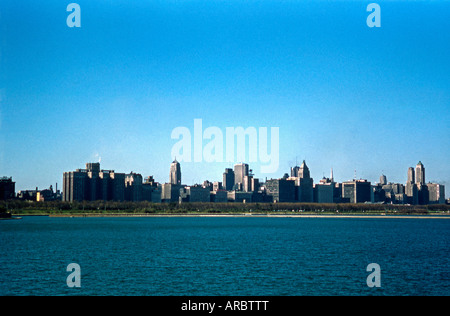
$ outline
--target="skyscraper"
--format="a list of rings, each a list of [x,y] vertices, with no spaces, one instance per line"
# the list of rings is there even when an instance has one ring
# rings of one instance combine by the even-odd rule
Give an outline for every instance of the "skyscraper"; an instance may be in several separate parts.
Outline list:
[[[308,167],[304,159],[303,162],[298,171],[298,195],[297,195],[300,202],[313,202],[313,180],[310,176],[310,172]]]
[[[224,173],[223,174],[223,188],[228,191],[232,190],[234,185],[235,179],[235,175],[233,169],[230,168],[226,168]]]
[[[306,164],[305,160],[303,160],[303,162],[298,171],[298,177],[308,179],[310,178],[310,173],[309,169]]]
[[[295,167],[291,167],[291,177],[298,177],[298,175],[300,167],[296,165]]]
[[[409,167],[408,170],[407,175],[407,179],[405,192],[407,199],[407,203],[415,205],[418,204],[418,195],[417,186],[415,182],[415,172],[413,167]]]
[[[168,183],[172,184],[181,185],[181,169],[180,164],[176,159],[171,163],[170,170],[170,182]]]
[[[415,178],[414,169],[413,167],[409,167],[408,169],[407,180],[408,183],[415,183]]]
[[[416,166],[415,173],[415,179],[416,183],[423,185],[425,184],[425,169],[423,164],[422,164],[420,160],[419,162]]]
[[[249,165],[244,163],[239,163],[241,164],[236,164],[234,167],[234,173],[235,179],[234,183],[237,184],[243,184],[244,182],[244,177],[249,175]]]

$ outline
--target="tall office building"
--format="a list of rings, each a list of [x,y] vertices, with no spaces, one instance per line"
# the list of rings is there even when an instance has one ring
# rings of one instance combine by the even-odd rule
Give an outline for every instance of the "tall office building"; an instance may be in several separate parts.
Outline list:
[[[308,166],[307,167],[306,163],[304,159],[303,162],[298,171],[298,177],[308,179],[310,178],[310,172]]]
[[[171,163],[170,170],[170,180],[169,182],[170,184],[181,185],[181,169],[180,164],[176,159]]]
[[[273,179],[266,181],[265,186],[267,196],[272,196],[273,202],[295,202],[295,183],[293,180],[281,179]]]
[[[353,181],[342,182],[342,198],[347,200],[351,203],[362,203],[371,201],[371,183],[366,180],[351,180]]]
[[[419,162],[416,166],[415,173],[415,182],[422,185],[425,185],[425,168],[423,164],[422,164],[420,160]]]
[[[331,182],[320,181],[320,183],[314,185],[313,193],[314,195],[314,202],[319,203],[333,203],[334,197],[334,183],[330,181]]]
[[[407,176],[407,180],[406,184],[405,193],[407,201],[408,204],[412,204],[414,205],[418,204],[418,193],[417,186],[415,182],[415,171],[413,167],[409,167],[408,169]]]
[[[295,167],[291,167],[291,177],[298,177],[300,167],[296,165]]]
[[[249,175],[249,165],[244,163],[239,163],[241,164],[236,164],[234,167],[234,173],[235,179],[234,184],[239,184],[243,185],[244,181],[244,177]]]
[[[380,178],[380,185],[386,185],[387,183],[387,177],[385,175],[381,175]]]
[[[298,184],[298,192],[297,197],[300,202],[313,202],[313,180],[310,176],[310,172],[308,167],[304,159],[303,162],[298,171],[298,177],[296,183],[297,186]]]
[[[229,168],[226,168],[224,173],[223,174],[223,188],[228,191],[232,190],[235,182],[235,175],[233,169]]]
[[[410,183],[415,183],[415,172],[413,167],[409,167],[408,169],[407,178],[407,182]]]

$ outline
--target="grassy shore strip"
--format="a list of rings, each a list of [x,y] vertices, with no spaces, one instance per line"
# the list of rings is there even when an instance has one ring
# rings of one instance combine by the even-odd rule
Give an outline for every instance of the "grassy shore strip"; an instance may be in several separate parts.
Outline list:
[[[351,216],[423,216],[450,215],[450,205],[405,205],[375,204],[346,204],[294,203],[215,203],[211,202],[167,203],[135,202],[92,201],[78,202],[64,202],[60,201],[42,202],[27,202],[15,200],[0,202],[0,212],[8,212],[15,216],[37,215],[52,216],[140,216],[242,216],[246,215],[261,216],[334,216],[342,217],[346,215]]]

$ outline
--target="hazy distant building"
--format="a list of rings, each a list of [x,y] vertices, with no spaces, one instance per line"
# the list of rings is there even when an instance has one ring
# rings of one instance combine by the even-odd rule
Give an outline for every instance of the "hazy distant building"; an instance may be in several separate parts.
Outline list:
[[[177,185],[181,185],[181,169],[180,164],[176,159],[171,163],[170,170],[170,179],[169,183]]]
[[[229,202],[249,203],[256,202],[254,199],[254,196],[257,195],[253,192],[232,191],[231,191],[228,191],[227,194],[227,198]]]
[[[37,186],[35,190],[20,190],[17,195],[17,198],[21,200],[33,201],[37,201],[38,192],[40,191],[38,189]]]
[[[61,196],[60,192],[57,188],[57,186],[56,185],[56,190],[54,190],[52,185],[49,185],[51,186],[47,189],[41,190],[36,190],[36,201],[41,201],[39,202],[48,201],[52,201],[61,200]]]
[[[218,191],[214,191],[210,192],[210,201],[213,202],[220,203],[224,203],[228,202],[228,195],[226,190],[216,190]]]
[[[208,180],[205,180],[203,183],[203,188],[206,188],[210,190],[208,191],[213,191],[214,187],[214,184]]]
[[[222,182],[215,181],[214,183],[213,181],[213,188],[212,190],[214,191],[223,190]]]
[[[387,183],[387,177],[385,175],[381,175],[380,178],[380,185],[386,185]]]
[[[4,200],[13,199],[15,196],[15,182],[12,181],[12,177],[1,177],[0,180],[0,200]]]

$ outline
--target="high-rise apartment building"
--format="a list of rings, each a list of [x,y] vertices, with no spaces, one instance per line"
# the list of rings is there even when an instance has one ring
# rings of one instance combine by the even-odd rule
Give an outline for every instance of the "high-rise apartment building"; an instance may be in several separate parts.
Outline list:
[[[428,199],[428,203],[433,204],[445,204],[445,186],[443,185],[438,184],[434,183],[428,183],[427,185],[429,198]]]
[[[115,173],[114,170],[100,170],[100,163],[86,163],[86,169],[77,169],[76,171],[66,172],[63,173],[63,201],[81,201],[108,200],[123,201],[125,198],[125,174]]]

